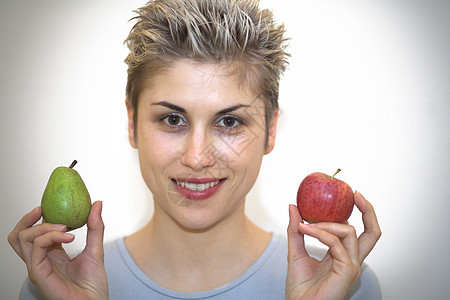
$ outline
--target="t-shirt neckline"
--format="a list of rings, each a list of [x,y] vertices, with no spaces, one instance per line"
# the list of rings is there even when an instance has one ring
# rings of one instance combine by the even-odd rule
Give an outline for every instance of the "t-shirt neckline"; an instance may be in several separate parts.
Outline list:
[[[219,295],[243,283],[256,273],[269,259],[275,250],[279,238],[277,234],[271,233],[272,235],[270,242],[264,251],[258,259],[242,274],[239,277],[228,283],[212,290],[192,293],[186,293],[174,291],[161,286],[149,278],[137,265],[132,258],[125,245],[124,237],[117,240],[116,243],[120,254],[123,260],[126,265],[136,278],[140,280],[144,285],[161,294],[176,299],[200,299]]]

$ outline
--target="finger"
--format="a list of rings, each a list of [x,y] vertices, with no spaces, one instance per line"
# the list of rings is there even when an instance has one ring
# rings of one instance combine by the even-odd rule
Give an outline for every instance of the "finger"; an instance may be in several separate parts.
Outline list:
[[[87,243],[85,251],[90,253],[90,254],[103,262],[103,247],[104,229],[104,225],[101,214],[102,212],[102,201],[96,201],[92,206],[88,219],[87,226],[88,224],[87,239]]]
[[[304,237],[302,233],[298,229],[298,223],[303,222],[297,207],[294,205],[289,205],[289,212],[290,220],[289,225],[287,230],[288,240],[288,261],[291,262],[295,260],[309,255],[306,250],[305,246]]]
[[[305,234],[317,238],[320,242],[329,247],[328,253],[322,261],[325,261],[332,258],[333,264],[332,263],[333,272],[342,278],[347,278],[349,282],[354,282],[358,278],[361,271],[360,264],[352,261],[349,254],[338,236],[332,234],[313,225],[309,224],[305,224],[299,223],[299,230]]]
[[[324,223],[313,223],[308,225],[313,227],[318,228],[338,237],[340,239],[350,258],[355,265],[360,264],[359,259],[359,245],[357,237],[355,228],[353,226],[344,224],[323,222]]]
[[[308,224],[299,223],[298,229],[302,233],[315,238],[325,245],[329,247],[329,252],[333,258],[344,264],[347,264],[352,261],[341,241],[340,238],[330,233],[325,230],[321,229],[314,225]]]
[[[19,234],[19,240],[20,250],[22,255],[22,259],[28,264],[31,259],[31,254],[34,241],[37,237],[45,234],[52,231],[58,231],[65,232],[68,228],[64,225],[60,224],[54,224],[46,223],[40,225],[34,226],[21,231]]]
[[[52,270],[51,262],[47,257],[47,251],[49,247],[59,244],[64,243],[68,243],[73,241],[75,237],[74,235],[69,233],[58,231],[51,231],[43,235],[39,236],[34,240],[31,256],[31,262],[29,268],[29,274],[31,278],[34,283],[39,283],[42,279],[46,278],[51,274]]]
[[[20,248],[19,240],[19,236],[20,232],[32,226],[40,219],[42,214],[41,209],[40,207],[37,207],[22,217],[20,221],[17,223],[15,227],[8,236],[8,241],[9,243],[17,254],[22,258],[22,254]]]
[[[362,214],[362,218],[364,225],[364,231],[358,239],[359,241],[359,258],[361,264],[367,256],[371,251],[380,237],[381,236],[381,232],[375,212],[372,205],[365,199],[361,193],[355,191],[354,199],[356,205]]]

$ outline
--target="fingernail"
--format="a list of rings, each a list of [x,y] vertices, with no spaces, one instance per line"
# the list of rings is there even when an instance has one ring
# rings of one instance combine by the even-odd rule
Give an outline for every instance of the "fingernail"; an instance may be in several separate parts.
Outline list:
[[[291,209],[295,206],[293,204],[289,204],[289,209],[288,207],[289,210],[289,214],[291,211]]]
[[[62,229],[66,228],[66,225],[60,224],[52,224],[52,228],[53,227],[57,229]]]
[[[75,237],[73,234],[69,233],[64,233],[64,236],[72,238]]]

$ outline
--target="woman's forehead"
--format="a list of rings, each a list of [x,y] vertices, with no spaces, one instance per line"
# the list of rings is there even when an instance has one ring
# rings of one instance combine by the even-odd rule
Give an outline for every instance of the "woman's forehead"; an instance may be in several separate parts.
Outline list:
[[[149,74],[142,91],[149,90],[152,95],[167,96],[174,96],[183,98],[188,97],[196,97],[201,98],[206,97],[211,98],[215,97],[234,98],[251,98],[251,101],[255,101],[261,93],[255,92],[255,86],[249,82],[243,82],[240,72],[235,70],[230,64],[197,62],[190,60],[179,60],[172,63],[161,71],[153,74]]]

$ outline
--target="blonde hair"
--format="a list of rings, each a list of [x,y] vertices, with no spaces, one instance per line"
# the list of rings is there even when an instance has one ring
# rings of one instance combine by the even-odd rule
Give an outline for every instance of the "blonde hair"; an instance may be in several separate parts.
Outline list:
[[[257,0],[151,0],[144,6],[135,11],[138,15],[133,18],[136,22],[125,42],[129,48],[130,52],[125,61],[128,66],[128,75],[126,93],[134,112],[134,123],[137,119],[137,102],[145,80],[168,67],[173,60],[187,58],[200,62],[209,62],[224,63],[234,67],[234,71],[242,77],[240,81],[250,87],[256,96],[262,98],[264,105],[266,128],[267,133],[269,123],[278,107],[279,80],[287,65],[287,58],[289,54],[285,52],[286,42],[284,26],[275,24],[272,12],[266,9],[260,11]]]

